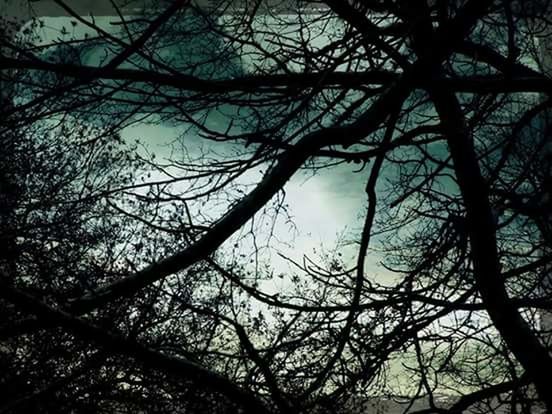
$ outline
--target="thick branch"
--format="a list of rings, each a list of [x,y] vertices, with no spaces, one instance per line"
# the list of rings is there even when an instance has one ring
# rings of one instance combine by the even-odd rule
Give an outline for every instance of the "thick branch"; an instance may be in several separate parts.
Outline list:
[[[539,341],[519,312],[509,299],[501,272],[501,267],[498,255],[495,224],[489,199],[489,192],[480,170],[472,140],[464,121],[464,117],[458,101],[450,91],[434,90],[431,95],[445,131],[457,178],[466,209],[466,219],[470,240],[476,285],[486,306],[488,314],[510,350],[526,370],[548,408],[552,411],[552,397],[549,392],[549,377],[547,373],[552,371],[552,359],[547,350]]]
[[[0,292],[5,299],[46,320],[54,320],[69,331],[78,336],[99,344],[103,347],[120,354],[132,356],[144,364],[154,369],[161,369],[166,372],[174,374],[184,379],[204,386],[208,389],[219,392],[251,413],[265,413],[269,411],[260,400],[228,379],[193,362],[161,353],[114,333],[110,332],[66,312],[56,309],[13,287],[0,281]]]
[[[306,90],[313,87],[338,88],[359,88],[388,86],[399,78],[400,74],[384,70],[376,70],[360,72],[305,73],[258,75],[254,75],[222,80],[210,80],[184,74],[175,74],[158,71],[135,69],[99,68],[92,66],[45,62],[39,59],[25,60],[2,57],[0,61],[0,69],[40,70],[87,81],[94,79],[145,83],[174,88],[184,91],[212,94],[220,94],[245,92],[256,93],[278,90],[283,93]],[[445,77],[424,77],[427,73],[412,81],[413,87],[423,89],[433,86],[442,87],[458,92],[486,94],[487,93],[512,93],[519,92],[552,93],[552,80],[537,72],[531,70],[531,73],[520,73],[508,77],[501,75],[476,75],[451,78]]]

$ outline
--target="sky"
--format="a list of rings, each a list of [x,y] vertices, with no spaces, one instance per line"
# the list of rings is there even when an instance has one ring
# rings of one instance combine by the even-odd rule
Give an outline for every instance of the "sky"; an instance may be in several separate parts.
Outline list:
[[[289,207],[289,212],[296,225],[295,231],[286,223],[280,221],[275,230],[275,248],[268,257],[276,274],[281,273],[287,274],[292,266],[278,255],[279,253],[301,263],[304,255],[314,257],[324,249],[332,250],[342,239],[350,239],[359,234],[367,203],[364,188],[367,178],[367,169],[358,172],[358,164],[345,164],[322,170],[313,175],[309,170],[300,171],[285,186],[286,201]],[[158,160],[162,160],[174,154],[180,145],[174,145],[182,134],[184,125],[156,124],[135,123],[122,131],[122,137],[129,142],[134,142],[136,138],[140,138],[149,152],[155,153]],[[63,26],[70,31],[67,36],[83,36],[85,32],[73,27],[69,18],[44,18],[44,27],[40,30],[41,42],[49,42],[58,37]],[[382,277],[378,281],[383,283],[391,277],[377,264],[382,258],[372,252],[367,261],[367,271],[375,277]],[[265,292],[270,294],[286,288],[287,277],[281,278],[275,277],[264,282],[261,287]],[[187,136],[192,157],[197,154],[200,143],[207,146],[212,144],[201,140],[196,136]],[[94,64],[103,54],[102,47],[87,52],[85,64]],[[110,24],[111,18],[97,18],[95,23],[107,29],[114,27]],[[345,254],[345,262],[354,263],[353,250],[342,247]],[[211,214],[215,217],[224,214],[224,209],[212,209]],[[253,174],[243,177],[244,181],[259,179]],[[254,246],[245,244],[241,247],[245,251],[251,251]],[[234,241],[230,240],[225,246],[231,245]]]
[[[313,258],[324,249],[330,250],[345,239],[349,239],[359,232],[366,206],[366,198],[364,187],[367,179],[368,167],[359,172],[359,165],[351,163],[325,169],[313,174],[310,170],[299,171],[284,188],[290,215],[296,225],[294,229],[281,220],[275,229],[274,250],[266,254],[276,274],[281,273],[287,274],[293,266],[282,258],[278,253],[291,258],[297,262],[302,262],[304,254]],[[179,123],[171,124],[136,123],[124,129],[121,134],[124,139],[132,144],[138,137],[150,153],[155,153],[157,160],[163,160],[175,155],[180,145],[179,139],[186,124]],[[39,39],[35,44],[46,44],[59,39],[80,38],[94,35],[91,31],[82,29],[82,25],[71,25],[72,18],[65,17],[48,17],[42,19],[43,25],[38,31]],[[100,46],[88,50],[82,56],[84,64],[97,65],[105,56],[105,49]],[[208,150],[210,143],[195,136],[186,135],[187,148],[191,156],[203,144]],[[94,23],[106,30],[112,32],[121,26],[111,24],[116,18],[108,17],[97,17]],[[279,290],[286,279],[275,278],[264,283],[266,290]],[[353,250],[345,248],[341,245],[345,260],[354,263]],[[373,273],[377,273],[376,269],[379,258],[372,255],[367,261]],[[222,215],[224,211],[213,208],[211,212],[214,217]],[[244,181],[260,179],[251,175],[243,177]],[[244,251],[254,248],[246,243],[242,247]],[[246,71],[251,63],[241,61]],[[325,38],[321,37],[317,42],[323,42]],[[231,245],[234,240],[230,240],[226,245]]]

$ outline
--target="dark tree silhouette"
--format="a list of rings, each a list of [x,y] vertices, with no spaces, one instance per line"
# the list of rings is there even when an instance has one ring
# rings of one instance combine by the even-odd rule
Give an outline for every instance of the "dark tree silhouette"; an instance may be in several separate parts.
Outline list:
[[[69,2],[55,0],[71,22],[54,36],[22,42],[11,34],[2,36],[0,66],[3,85],[1,131],[1,269],[0,380],[0,412],[360,412],[375,409],[393,410],[393,399],[409,412],[551,412],[548,372],[552,372],[550,345],[550,277],[552,150],[549,122],[551,81],[549,3],[535,0],[296,1],[292,3],[171,1],[129,17],[115,11],[109,21],[80,15]],[[353,184],[340,193],[365,201],[360,228],[349,228],[342,243],[313,256],[282,255],[291,270],[282,275],[267,258],[277,250],[277,227],[290,218],[285,193],[287,182],[306,169],[319,176],[338,167],[348,183],[363,183],[362,195]],[[150,125],[177,133],[170,154],[156,155]],[[279,277],[286,281],[278,293],[268,289],[265,280]],[[28,34],[40,37],[47,28],[38,19]],[[129,131],[145,131],[136,144],[130,142]]]

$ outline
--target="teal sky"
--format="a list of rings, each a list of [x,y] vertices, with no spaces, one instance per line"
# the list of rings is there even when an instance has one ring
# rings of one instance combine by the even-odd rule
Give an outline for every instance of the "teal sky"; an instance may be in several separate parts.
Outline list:
[[[313,251],[320,252],[322,247],[332,249],[336,244],[340,235],[350,239],[362,222],[358,220],[363,214],[366,203],[364,189],[368,169],[356,173],[359,166],[355,164],[346,164],[319,171],[313,176],[311,171],[307,170],[298,173],[285,187],[286,201],[289,206],[289,212],[295,223],[295,230],[281,221],[275,230],[274,246],[276,250],[269,256],[277,272],[285,272],[288,267],[275,253],[278,251],[300,262],[304,254],[313,255]],[[182,144],[182,132],[186,127],[185,123],[165,124],[139,123],[122,130],[122,136],[129,142],[133,142],[138,138],[160,160],[179,157],[178,149],[185,145],[190,157],[198,156],[200,148],[221,151],[221,144],[203,140],[193,134],[187,134],[184,138],[186,143]],[[46,44],[57,41],[64,27],[67,33],[60,38],[82,38],[86,32],[90,36],[94,36],[90,30],[82,30],[81,24],[73,26],[70,18],[43,18],[44,25],[39,31],[41,39],[37,44]],[[105,49],[99,46],[95,48],[88,48],[82,56],[84,64],[95,65],[105,58]],[[113,31],[117,26],[112,25],[114,18],[97,17],[95,23],[107,31]],[[223,214],[225,210],[218,206],[208,209],[213,219]],[[244,182],[253,182],[261,177],[250,174],[243,177]],[[224,124],[224,117],[212,121]],[[375,265],[379,259],[369,260],[371,266]],[[279,278],[275,283],[282,283]],[[292,247],[285,244],[291,243]]]
[[[265,259],[270,261],[276,273],[286,273],[290,266],[276,254],[279,252],[301,263],[304,255],[314,256],[323,248],[332,249],[341,238],[352,240],[358,235],[366,205],[366,196],[364,190],[367,177],[367,169],[358,172],[358,164],[346,164],[321,170],[314,175],[307,169],[295,175],[285,187],[286,202],[289,206],[289,213],[295,224],[294,228],[281,219],[274,230],[273,251],[265,253]],[[155,124],[149,123],[136,123],[122,131],[123,138],[130,143],[139,138],[150,153],[155,153],[157,160],[166,160],[182,157],[181,148],[185,146],[190,158],[199,157],[202,148],[207,151],[214,150],[221,151],[221,144],[203,140],[193,133],[186,135],[182,142],[182,131],[186,128],[185,124],[176,122]],[[93,32],[81,30],[79,25],[73,26],[70,18],[45,18],[43,27],[39,32],[41,39],[38,44],[53,42],[58,38],[63,27],[69,32],[64,36],[80,38],[86,33],[91,37]],[[372,253],[367,259],[367,272],[383,282],[390,279],[390,274],[377,264],[382,258]],[[84,64],[95,65],[105,57],[105,50],[99,46],[86,51]],[[286,288],[287,276],[282,279],[276,277],[263,283],[262,288],[269,294]],[[225,212],[225,205],[208,205],[203,208],[214,220]],[[107,30],[113,30],[112,18],[96,18],[96,24]],[[242,177],[243,183],[254,183],[260,178],[260,174],[253,172]],[[243,252],[251,251],[254,247],[249,238],[242,247]],[[354,262],[353,249],[344,249],[346,259]],[[227,248],[233,244],[234,240],[229,240],[224,247]],[[243,63],[242,70],[247,71],[248,62]],[[224,124],[224,117],[217,119]],[[323,42],[323,37],[318,41]]]

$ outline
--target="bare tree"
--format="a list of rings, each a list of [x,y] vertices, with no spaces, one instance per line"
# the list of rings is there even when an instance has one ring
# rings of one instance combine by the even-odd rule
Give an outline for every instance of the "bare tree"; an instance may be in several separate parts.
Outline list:
[[[254,6],[222,1],[199,6],[187,1],[167,2],[166,8],[136,16],[114,15],[108,24],[79,13],[59,0],[71,23],[52,41],[20,44],[4,36],[0,64],[3,80],[13,91],[2,119],[5,152],[3,156],[2,231],[8,247],[2,257],[2,307],[10,317],[2,326],[2,363],[8,367],[2,387],[14,387],[1,409],[6,412],[64,410],[183,412],[359,412],[371,401],[401,400],[410,411],[436,412],[552,410],[547,373],[552,371],[549,336],[543,317],[550,308],[550,140],[548,118],[550,87],[546,47],[550,33],[547,2],[497,1],[332,1]],[[281,292],[269,291],[264,280],[278,277],[265,252],[275,251],[278,222],[287,219],[285,188],[290,179],[305,169],[319,175],[339,165],[351,183],[363,180],[364,194],[343,190],[349,197],[365,199],[361,227],[347,232],[342,243],[315,256],[284,257],[291,267]],[[131,147],[122,135],[152,124],[179,132],[171,153],[158,157],[148,145]]]

